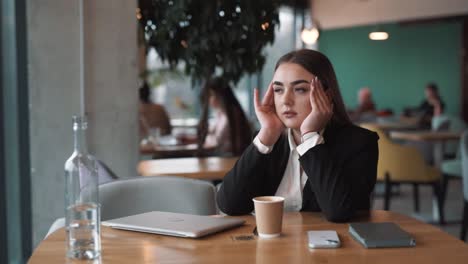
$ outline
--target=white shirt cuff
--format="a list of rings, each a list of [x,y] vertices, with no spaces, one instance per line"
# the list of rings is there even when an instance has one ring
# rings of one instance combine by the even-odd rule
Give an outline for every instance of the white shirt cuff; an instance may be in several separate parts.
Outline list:
[[[271,152],[273,148],[274,145],[270,146],[267,146],[262,143],[258,137],[259,136],[256,136],[253,141],[253,143],[256,147],[260,153],[265,154],[267,154]]]
[[[299,155],[301,156],[307,152],[308,150],[317,145],[322,144],[324,143],[324,139],[319,133],[315,132],[310,132],[305,134],[302,138],[303,142],[299,145],[298,145],[296,149]]]

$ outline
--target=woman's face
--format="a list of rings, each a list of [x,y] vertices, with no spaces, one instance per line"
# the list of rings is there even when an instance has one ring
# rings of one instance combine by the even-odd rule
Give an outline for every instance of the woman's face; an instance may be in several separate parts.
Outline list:
[[[279,118],[286,127],[294,129],[299,129],[304,119],[308,116],[311,111],[310,94],[310,82],[315,76],[298,64],[290,63],[282,63],[277,69],[274,74],[272,82],[274,94],[274,100],[276,112]]]
[[[212,92],[210,92],[209,97],[209,104],[211,107],[216,109],[220,108],[220,103],[218,99],[214,93]]]
[[[433,89],[429,87],[426,87],[425,91],[425,95],[428,100],[432,99],[436,97]]]

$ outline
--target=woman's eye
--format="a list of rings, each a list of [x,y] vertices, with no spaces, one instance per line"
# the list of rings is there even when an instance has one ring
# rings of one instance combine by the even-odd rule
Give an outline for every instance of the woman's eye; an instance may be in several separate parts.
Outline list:
[[[295,91],[299,93],[304,93],[308,92],[308,89],[307,88],[299,87],[300,88],[295,88]]]
[[[283,88],[278,87],[274,87],[273,90],[275,93],[279,93],[283,91]]]

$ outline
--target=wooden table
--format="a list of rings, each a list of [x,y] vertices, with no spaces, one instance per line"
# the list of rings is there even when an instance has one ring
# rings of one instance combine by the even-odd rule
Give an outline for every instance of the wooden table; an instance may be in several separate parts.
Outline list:
[[[149,176],[172,175],[198,179],[211,180],[219,180],[223,179],[225,174],[233,167],[238,158],[239,157],[219,157],[197,158],[193,157],[191,158],[184,158],[162,159],[148,160],[142,161],[138,164],[137,169],[139,175],[145,176]]]
[[[198,146],[194,141],[192,137],[189,143],[181,143],[172,136],[164,136],[161,140],[165,140],[164,144],[154,145],[147,141],[145,144],[140,144],[140,154],[145,155],[151,155],[155,158],[161,158],[168,157],[166,158],[177,157],[189,157],[194,156],[198,153],[203,155],[211,152],[215,150],[217,146],[211,142],[207,142],[203,147],[201,153],[199,153]]]
[[[368,122],[362,123],[359,125],[364,125],[368,124],[387,131],[394,130],[414,130],[419,128],[419,124],[408,123],[396,121],[386,121],[384,122],[374,122],[370,123]]]
[[[140,154],[145,155],[151,155],[159,157],[170,156],[194,156],[198,150],[198,146],[194,143],[189,144],[173,145],[164,145],[154,146],[150,144],[140,145]],[[204,148],[203,151],[211,151],[215,149],[215,146],[209,147]]]
[[[423,131],[397,131],[391,132],[391,137],[395,139],[399,139],[416,141],[437,142],[451,140],[458,140],[461,136],[462,132],[446,131],[421,130]]]
[[[255,225],[254,216],[242,216],[248,221],[244,226],[199,239],[178,238],[159,235],[117,230],[102,226],[102,263],[221,263],[225,264],[234,263],[262,263],[269,264],[282,263],[362,263],[417,264],[466,263],[468,259],[468,245],[435,227],[406,216],[388,211],[372,211],[369,217],[362,217],[356,220],[375,222],[395,222],[403,229],[411,234],[416,240],[417,246],[413,248],[396,248],[366,249],[352,239],[348,232],[348,223],[336,224],[325,221],[320,213],[286,213],[283,220],[283,233],[281,237],[273,239],[260,239],[252,234]],[[65,262],[65,233],[63,228],[48,236],[35,250],[28,263],[47,263],[52,264]],[[342,242],[341,248],[335,249],[308,249],[306,230],[336,230]]]
[[[401,117],[398,119],[383,119],[379,120],[379,117],[376,122],[364,122],[359,125],[364,125],[368,124],[379,128],[386,131],[401,130],[414,130],[420,128],[419,121],[419,119]]]

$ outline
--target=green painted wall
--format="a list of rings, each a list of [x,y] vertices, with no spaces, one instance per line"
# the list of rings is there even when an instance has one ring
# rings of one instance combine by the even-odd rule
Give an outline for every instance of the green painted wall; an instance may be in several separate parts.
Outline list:
[[[424,98],[424,87],[429,82],[434,82],[438,84],[441,95],[446,105],[446,112],[452,114],[459,114],[461,90],[460,78],[461,28],[461,23],[457,22],[401,26],[394,24],[384,25],[384,29],[391,35],[387,41],[370,41],[368,35],[372,27],[360,27],[323,31],[319,40],[319,50],[329,57],[335,69],[346,106],[354,109],[357,103],[357,92],[360,87],[367,86],[371,88],[378,109],[391,108],[398,114],[406,106],[418,105]]]

